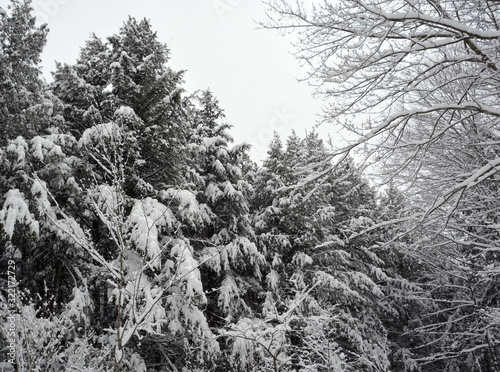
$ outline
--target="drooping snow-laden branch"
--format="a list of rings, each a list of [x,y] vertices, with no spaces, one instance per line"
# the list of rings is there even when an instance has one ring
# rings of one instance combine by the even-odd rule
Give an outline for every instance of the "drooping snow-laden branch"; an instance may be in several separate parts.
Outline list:
[[[485,1],[409,0],[359,0],[327,1],[308,7],[300,2],[269,1],[271,21],[265,27],[298,31],[297,57],[311,67],[307,79],[317,87],[317,93],[331,100],[324,116],[324,123],[341,125],[356,137],[349,144],[340,146],[316,168],[322,170],[305,182],[319,181],[348,155],[356,152],[362,156],[366,166],[375,163],[381,164],[388,179],[406,178],[409,183],[428,178],[435,171],[436,162],[429,168],[431,156],[460,157],[465,144],[460,144],[460,139],[468,135],[470,124],[484,128],[467,144],[486,152],[491,151],[491,145],[484,145],[485,141],[498,142],[500,131],[498,55],[500,36],[497,19],[500,14],[500,4]],[[443,165],[443,178],[440,189],[442,196],[456,195],[463,187],[463,173],[476,174],[497,157],[490,154],[482,158],[476,157],[475,168],[450,173]],[[489,176],[498,171],[498,167],[493,167]],[[333,164],[326,170],[325,164]]]
[[[310,67],[307,78],[330,103],[325,110],[323,124],[334,124],[352,134],[350,143],[339,144],[321,162],[306,165],[317,172],[295,188],[314,185],[306,197],[310,197],[336,168],[350,155],[355,154],[363,167],[373,166],[379,179],[385,182],[395,182],[408,195],[411,205],[407,213],[368,227],[350,238],[395,226],[393,236],[405,245],[403,236],[415,236],[410,245],[420,259],[425,260],[431,275],[423,281],[434,285],[429,303],[431,308],[421,326],[412,330],[422,336],[418,361],[423,365],[440,363],[453,358],[457,364],[471,358],[484,360],[485,369],[499,371],[498,354],[498,322],[492,321],[498,313],[498,248],[500,240],[500,73],[500,30],[499,26],[500,2],[477,0],[328,0],[310,7],[298,2],[292,4],[285,0],[270,1],[272,22],[266,27],[280,29],[291,29],[298,32],[297,57]]]

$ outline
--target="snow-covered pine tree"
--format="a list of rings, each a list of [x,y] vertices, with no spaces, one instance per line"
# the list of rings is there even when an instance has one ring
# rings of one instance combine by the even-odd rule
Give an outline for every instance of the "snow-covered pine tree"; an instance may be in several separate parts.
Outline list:
[[[71,360],[70,350],[84,338],[94,345],[82,351],[82,367],[91,368],[90,359],[102,360],[101,370],[145,370],[150,364],[162,369],[201,365],[216,355],[217,347],[202,310],[206,302],[197,261],[189,241],[183,234],[184,215],[176,205],[179,195],[193,195],[181,188],[186,172],[186,134],[191,122],[184,110],[189,105],[180,97],[180,74],[174,73],[164,65],[168,55],[166,47],[157,42],[148,22],[130,19],[120,31],[105,44],[94,37],[87,43],[76,66],[58,65],[53,89],[64,105],[64,118],[50,134],[12,140],[0,152],[2,163],[2,208],[0,214],[2,241],[12,255],[23,258],[21,288],[29,290],[32,298],[40,298],[39,303],[26,300],[26,318],[56,333],[56,318],[66,323],[60,334],[50,337],[65,343],[56,345],[56,360],[47,360],[41,349],[25,351],[32,356],[29,367],[54,368]],[[195,220],[203,220],[205,211],[195,201],[189,205],[189,215]],[[82,323],[65,314],[69,306],[73,315],[78,311],[86,312],[86,322]],[[55,320],[53,326],[48,323],[48,317]]]
[[[48,31],[47,25],[35,26],[35,18],[32,14],[31,0],[11,0],[4,15],[0,13],[0,145],[5,145],[9,139],[14,139],[21,134],[28,138],[41,133],[53,124],[58,110],[56,101],[46,89],[46,83],[42,80],[39,66],[41,53],[45,44]]]
[[[310,133],[302,140],[294,132],[288,139],[286,149],[282,150],[278,137],[273,140],[268,158],[258,176],[256,187],[255,223],[259,244],[264,247],[271,267],[266,279],[268,293],[265,305],[265,317],[283,322],[284,313],[289,319],[288,344],[283,346],[283,353],[288,355],[288,369],[295,370],[309,366],[319,371],[335,370],[356,371],[377,369],[386,371],[389,367],[387,355],[386,332],[379,318],[380,302],[383,296],[381,287],[376,283],[385,280],[381,261],[370,249],[375,240],[370,236],[352,238],[355,233],[370,226],[375,215],[375,202],[374,193],[362,178],[352,162],[347,162],[333,174],[326,174],[323,179],[312,180],[308,177],[329,165],[321,162],[328,151],[316,133]],[[309,294],[306,298],[299,300],[304,291]],[[268,204],[257,205],[268,199]]]
[[[68,124],[79,140],[79,147],[86,168],[80,170],[80,180],[86,189],[93,191],[81,204],[90,212],[85,223],[91,227],[94,248],[107,269],[114,265],[128,267],[124,277],[111,279],[119,296],[114,298],[115,310],[140,311],[148,298],[158,298],[156,313],[163,312],[163,319],[154,327],[154,332],[141,322],[128,324],[134,337],[126,339],[115,351],[119,357],[125,352],[126,341],[136,342],[138,334],[143,332],[141,344],[130,345],[149,363],[160,365],[181,365],[189,362],[194,366],[204,359],[207,348],[216,347],[216,343],[203,345],[212,335],[206,326],[204,314],[198,308],[205,300],[193,249],[183,232],[206,220],[206,209],[196,201],[186,179],[188,152],[185,142],[193,119],[188,116],[188,101],[181,98],[180,73],[174,73],[167,67],[168,49],[159,42],[148,21],[140,21],[130,18],[118,33],[104,42],[94,37],[88,42],[75,66],[59,65],[55,77],[54,90],[65,104]],[[108,271],[104,276],[98,272],[93,277],[95,289],[93,293],[95,300],[101,304],[95,317],[112,328],[114,320],[120,321],[120,314],[111,314],[101,302],[110,298]],[[135,297],[129,299],[127,286],[134,288],[138,277],[142,278]],[[117,340],[129,335],[116,326]],[[142,257],[142,265],[150,265],[146,271],[140,264],[134,264],[134,258]],[[113,207],[103,213],[102,208],[116,199]],[[127,299],[122,305],[118,298]]]
[[[417,359],[426,351],[415,348],[422,343],[422,337],[411,331],[412,325],[427,313],[429,309],[426,291],[418,285],[418,282],[428,274],[431,264],[427,262],[410,248],[414,242],[422,236],[423,232],[414,222],[411,217],[416,211],[418,206],[412,205],[411,201],[396,186],[392,181],[379,195],[374,229],[376,240],[374,250],[383,261],[387,279],[383,284],[382,289],[385,295],[384,309],[381,313],[382,322],[387,330],[388,344],[391,351],[389,355],[392,371],[419,371]]]
[[[39,78],[40,72],[38,65],[43,47],[46,41],[47,26],[35,27],[35,19],[30,13],[32,9],[30,5],[31,1],[27,0],[20,1],[16,0],[11,2],[8,13],[0,15],[0,69],[2,78],[0,100],[1,109],[0,116],[1,144],[4,145],[8,139],[13,139],[27,129],[22,127],[27,124],[23,117],[23,113],[36,103],[41,101],[42,83]]]
[[[137,21],[133,18],[129,18],[118,34],[108,38],[111,50],[111,72],[110,81],[112,92],[116,97],[120,106],[124,105],[132,108],[135,114],[143,121],[144,125],[138,140],[142,155],[147,161],[139,166],[140,178],[154,187],[165,187],[181,181],[186,171],[185,166],[185,154],[184,148],[189,129],[187,124],[190,120],[186,117],[185,108],[187,104],[181,97],[182,89],[179,85],[182,81],[182,72],[174,72],[167,65],[169,58],[169,51],[165,44],[158,41],[157,34],[153,31],[150,23],[146,20]]]
[[[209,350],[214,352],[217,344],[212,343],[212,336],[200,307],[206,303],[197,262],[193,256],[193,249],[181,233],[181,224],[169,204],[175,198],[166,190],[158,190],[155,196],[137,198],[130,196],[125,188],[127,175],[124,166],[130,149],[129,142],[135,143],[134,138],[121,124],[119,109],[116,122],[97,125],[85,131],[79,144],[88,152],[99,159],[95,162],[110,175],[104,180],[95,183],[87,195],[87,199],[109,239],[109,258],[104,257],[94,246],[87,243],[85,249],[101,268],[96,274],[96,282],[107,284],[109,300],[114,304],[113,309],[114,324],[109,324],[115,333],[115,365],[120,366],[129,364],[140,356],[145,367],[148,362],[158,365],[184,365],[188,360],[195,365],[204,362]],[[197,214],[196,205],[192,205],[191,212]]]
[[[84,326],[88,324],[89,296],[85,278],[89,272],[85,264],[85,258],[77,242],[65,234],[60,227],[72,228],[79,225],[75,218],[59,214],[58,203],[64,204],[71,216],[75,216],[73,198],[81,191],[75,180],[73,171],[78,159],[71,155],[76,141],[71,135],[53,134],[25,139],[19,136],[0,149],[1,189],[7,191],[0,196],[0,221],[2,260],[13,260],[16,264],[16,272],[18,296],[16,305],[20,311],[18,323],[25,326],[18,328],[18,354],[17,365],[19,369],[51,368],[64,362],[68,356],[66,350],[72,349],[88,335]],[[48,343],[54,348],[50,353],[44,348]],[[76,301],[73,310],[69,311],[72,301]],[[75,314],[74,308],[79,308],[80,313]],[[53,194],[49,195],[49,190],[56,190]]]
[[[79,252],[73,243],[64,239],[42,214],[37,207],[37,202],[46,192],[44,184],[36,181],[35,173],[46,179],[49,184],[59,189],[58,200],[67,200],[75,193],[72,175],[72,167],[74,160],[71,156],[75,139],[63,134],[53,127],[63,123],[62,117],[58,116],[59,104],[41,79],[38,66],[48,30],[46,25],[36,27],[30,1],[11,1],[6,11],[0,14],[0,74],[2,81],[0,85],[0,183],[0,266],[5,269],[8,260],[14,261],[20,290],[28,290],[31,294],[30,305],[24,302],[16,303],[27,318],[25,324],[34,330],[32,342],[22,343],[17,367],[24,368],[31,366],[24,357],[29,353],[32,360],[42,361],[48,354],[42,350],[43,346],[35,342],[35,328],[43,325],[31,323],[42,317],[49,317],[64,310],[64,304],[71,301],[76,283],[82,278],[78,268],[71,264]],[[60,348],[62,343],[71,344],[72,340],[61,328],[57,331],[55,326],[51,332],[47,331],[45,337],[54,339],[54,348]],[[50,329],[52,324],[47,320],[43,320]],[[36,315],[31,319],[25,312]],[[26,340],[24,331],[19,337]]]
[[[157,36],[147,20],[138,21],[130,17],[118,34],[111,37],[105,42],[93,35],[81,52],[80,57],[75,65],[58,64],[53,87],[55,93],[65,105],[65,119],[72,133],[79,139],[84,130],[96,124],[106,123],[114,119],[116,111],[122,107],[130,108],[129,128],[141,134],[135,137],[140,158],[130,158],[128,193],[136,195],[149,195],[154,188],[164,188],[179,182],[185,172],[185,152],[181,150],[185,144],[189,121],[185,113],[186,104],[181,97],[182,90],[179,85],[182,78],[182,73],[172,71],[166,64],[169,58],[169,49],[157,40]]]
[[[79,57],[75,65],[56,62],[56,70],[53,74],[54,78],[51,88],[56,96],[62,101],[64,109],[64,116],[68,124],[68,130],[78,139],[86,129],[94,125],[112,120],[115,110],[119,107],[112,93],[110,82],[110,76],[111,64],[109,47],[103,41],[93,34],[81,49]]]
[[[186,219],[184,233],[189,239],[204,263],[201,269],[203,281],[208,297],[207,316],[212,327],[218,329],[221,334],[230,326],[243,318],[251,318],[260,314],[260,307],[262,300],[261,273],[265,265],[265,258],[257,248],[249,214],[249,201],[253,193],[253,189],[249,182],[249,172],[254,166],[246,153],[250,145],[244,144],[231,145],[232,139],[228,132],[230,125],[224,122],[224,113],[210,91],[203,91],[194,94],[189,112],[192,124],[188,145],[190,164],[189,174],[185,188],[190,189],[199,204],[206,212],[201,221],[191,217],[190,204],[181,200],[179,207]],[[236,368],[231,359],[233,340],[226,338],[222,344],[224,352],[218,366],[220,370]],[[173,190],[174,195],[180,191]]]

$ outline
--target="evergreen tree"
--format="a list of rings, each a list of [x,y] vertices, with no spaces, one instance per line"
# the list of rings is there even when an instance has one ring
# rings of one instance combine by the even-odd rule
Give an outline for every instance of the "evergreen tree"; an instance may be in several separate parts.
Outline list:
[[[209,90],[184,97],[181,73],[168,69],[169,49],[159,41],[149,22],[129,18],[117,34],[103,40],[93,36],[83,47],[76,65],[58,64],[51,93],[39,78],[37,66],[47,31],[45,26],[35,28],[29,1],[13,0],[9,13],[0,11],[2,94],[0,165],[0,247],[2,268],[9,259],[15,260],[19,279],[19,315],[29,331],[18,329],[19,348],[18,369],[63,370],[68,366],[91,371],[148,371],[152,370],[213,371],[359,371],[418,370],[416,359],[437,370],[497,369],[495,357],[498,348],[496,219],[498,184],[493,173],[478,188],[463,190],[468,198],[457,211],[453,227],[437,237],[453,271],[430,265],[423,255],[414,260],[405,247],[418,243],[422,249],[430,230],[392,224],[409,220],[409,204],[393,186],[377,203],[373,191],[349,156],[333,170],[326,145],[314,131],[301,138],[294,132],[284,143],[276,134],[260,170],[248,157],[249,144],[233,144],[222,108]],[[499,155],[493,145],[470,156],[451,172],[466,173],[480,165],[482,159]],[[7,293],[1,289],[0,315],[8,315]],[[429,152],[429,163],[436,164],[443,152]],[[463,119],[469,134],[482,129]],[[477,145],[486,133],[478,133],[471,143]],[[416,231],[395,242],[409,227]],[[497,134],[491,129],[487,140],[493,143]],[[448,144],[462,143],[459,135]],[[458,362],[443,362],[448,356]]]
[[[259,314],[262,300],[262,289],[260,283],[262,269],[265,265],[265,258],[257,248],[249,213],[249,202],[254,190],[247,180],[248,169],[253,168],[247,153],[249,146],[245,144],[230,145],[233,140],[228,133],[229,125],[223,121],[225,116],[210,91],[198,92],[193,98],[190,113],[192,120],[192,128],[187,147],[191,165],[186,189],[190,189],[196,200],[205,211],[203,220],[197,221],[189,217],[189,205],[184,204],[179,206],[188,219],[184,232],[199,253],[204,264],[202,268],[202,276],[205,288],[208,292],[207,316],[211,325],[223,333],[223,329],[245,317],[253,317]],[[236,367],[227,363],[228,359],[220,358],[219,369]],[[232,345],[232,340],[228,340],[224,347]],[[230,347],[225,353],[226,357],[231,351]]]
[[[418,349],[422,341],[421,336],[412,331],[412,327],[427,313],[429,306],[427,299],[428,293],[419,285],[419,281],[430,273],[430,264],[421,257],[413,252],[411,248],[423,231],[412,223],[411,217],[415,212],[416,206],[412,206],[411,201],[396,187],[395,183],[390,182],[388,186],[381,194],[378,199],[376,218],[377,225],[373,226],[377,239],[374,250],[384,263],[384,270],[387,274],[387,278],[382,287],[384,293],[387,300],[381,315],[381,319],[387,331],[390,354],[391,370],[398,371],[419,371],[418,358],[428,350]]]
[[[179,182],[186,172],[183,146],[185,146],[189,119],[185,116],[186,102],[182,102],[180,85],[183,73],[174,72],[166,66],[169,52],[166,46],[158,41],[147,20],[137,21],[130,17],[118,34],[108,38],[108,42],[103,42],[94,35],[82,50],[76,65],[72,66],[58,64],[53,88],[55,93],[65,105],[65,118],[72,133],[79,139],[85,129],[97,124],[114,120],[116,112],[122,107],[129,108],[126,125],[132,130],[141,134],[136,136],[139,157],[129,159],[131,163],[129,193],[136,195],[149,195],[151,189],[167,187]]]
[[[0,141],[0,145],[5,145],[9,139],[15,139],[18,135],[34,136],[49,126],[50,120],[54,110],[54,104],[50,96],[44,92],[45,84],[40,78],[41,73],[38,66],[40,62],[40,55],[46,42],[48,30],[47,25],[35,26],[35,18],[31,13],[31,0],[12,0],[5,13],[0,15]]]
[[[168,186],[179,186],[185,170],[185,134],[190,122],[184,113],[179,88],[180,74],[172,73],[165,65],[168,51],[157,42],[148,22],[130,19],[119,34],[105,44],[94,37],[83,50],[77,66],[59,65],[53,89],[64,105],[64,120],[49,134],[12,140],[0,153],[2,162],[2,194],[0,216],[2,247],[6,247],[9,257],[21,258],[19,270],[23,279],[19,287],[32,293],[27,298],[40,298],[39,303],[26,300],[23,315],[35,325],[58,319],[66,323],[60,337],[52,334],[55,341],[59,340],[57,360],[50,360],[35,344],[22,352],[24,367],[55,368],[71,359],[70,352],[81,339],[93,337],[92,344],[102,350],[102,370],[145,370],[147,364],[171,365],[203,364],[209,354],[217,351],[201,308],[205,302],[198,266],[189,242],[182,234],[181,222],[169,205],[174,199]],[[87,314],[85,323],[66,315],[65,309],[72,306],[72,298],[77,302],[74,306]],[[138,77],[133,74],[140,66],[131,66],[131,62],[143,65],[144,74]],[[82,351],[84,360],[97,351],[88,345],[87,351]],[[131,80],[136,84],[133,92],[126,93]],[[141,36],[135,44],[130,42],[136,33]],[[123,69],[118,65],[122,57],[127,60]],[[137,56],[133,61],[124,56]],[[149,50],[156,56],[149,57]],[[28,336],[20,334],[20,340]]]
[[[311,133],[301,140],[294,132],[288,139],[286,150],[281,150],[279,138],[275,138],[257,182],[256,190],[258,202],[269,200],[265,195],[272,195],[271,203],[264,205],[255,205],[256,211],[255,224],[259,242],[265,248],[271,267],[266,279],[268,292],[264,312],[266,316],[284,321],[284,313],[293,320],[288,331],[289,343],[286,351],[291,359],[290,368],[295,371],[310,364],[319,371],[331,369],[346,370],[369,370],[375,366],[383,371],[388,368],[386,337],[385,330],[379,318],[382,291],[377,282],[385,280],[386,276],[380,268],[382,261],[370,251],[370,245],[375,243],[373,237],[352,237],[358,232],[370,226],[373,222],[375,207],[374,193],[359,175],[351,162],[334,174],[328,174],[322,179],[316,180],[308,178],[321,167],[326,168],[329,164],[320,164],[327,151],[317,134]],[[299,301],[304,292],[309,294]],[[310,293],[307,288],[315,288]],[[294,314],[289,311],[295,307]]]

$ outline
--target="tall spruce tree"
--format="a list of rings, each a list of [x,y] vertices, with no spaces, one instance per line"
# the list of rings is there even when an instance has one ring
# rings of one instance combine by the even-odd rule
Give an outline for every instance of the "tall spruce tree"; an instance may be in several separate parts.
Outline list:
[[[92,274],[93,298],[98,307],[94,315],[96,320],[116,331],[115,365],[126,366],[134,355],[139,355],[146,364],[169,365],[196,364],[205,360],[207,347],[218,344],[211,342],[204,314],[198,309],[206,302],[191,241],[182,233],[194,221],[204,221],[206,211],[193,199],[190,191],[185,189],[187,168],[187,137],[192,123],[187,111],[188,101],[181,98],[181,74],[172,72],[167,66],[168,50],[157,38],[148,21],[129,18],[118,34],[103,42],[94,36],[87,44],[75,66],[59,65],[55,74],[54,91],[64,104],[68,127],[78,139],[78,151],[83,160],[78,179],[88,193],[80,202],[81,208],[86,209],[85,224],[91,226],[92,240],[86,243],[87,253],[104,268]],[[123,267],[122,276],[110,275],[110,267]],[[131,312],[145,315],[134,320]],[[189,221],[183,210],[189,204]],[[115,304],[109,313],[108,300]],[[198,352],[193,352],[194,343],[198,343]],[[130,298],[130,288],[135,288],[134,295]],[[109,287],[110,282],[114,283],[115,289]],[[185,344],[176,340],[186,339]]]
[[[232,139],[228,132],[230,126],[224,122],[224,114],[210,91],[197,92],[193,97],[190,112],[192,124],[187,150],[191,161],[191,165],[186,187],[195,195],[197,201],[206,212],[202,221],[188,220],[184,232],[199,253],[203,264],[201,270],[205,288],[208,292],[208,305],[206,311],[209,322],[222,336],[226,329],[243,318],[259,316],[262,299],[261,274],[266,264],[264,256],[255,243],[249,208],[250,199],[253,194],[253,188],[248,181],[248,171],[254,167],[247,154],[249,146],[245,144],[236,144],[231,146]],[[237,368],[228,356],[234,352],[234,339],[221,337],[221,346],[224,351],[219,361],[217,371]],[[181,205],[181,207],[189,218],[189,205]]]
[[[36,19],[32,14],[31,0],[12,0],[5,13],[0,15],[0,145],[5,145],[9,139],[14,139],[20,135],[33,136],[50,126],[50,119],[54,110],[54,103],[51,96],[44,90],[46,85],[41,78],[41,72],[39,68],[40,56],[46,41],[48,30],[47,25],[35,26]]]
[[[178,183],[186,172],[183,148],[186,142],[189,121],[184,112],[186,104],[181,98],[182,90],[179,85],[182,80],[182,73],[172,71],[166,64],[169,58],[169,49],[157,40],[157,36],[147,20],[138,21],[130,17],[119,32],[104,42],[94,35],[81,51],[80,57],[74,66],[58,64],[53,87],[55,93],[65,105],[65,118],[72,133],[79,139],[83,131],[95,124],[108,122],[114,119],[116,111],[122,107],[130,108],[133,115],[126,124],[140,134],[136,138],[140,158],[130,158],[131,163],[129,192],[137,195],[148,194],[151,188],[164,187]]]
[[[58,65],[53,89],[64,105],[62,125],[45,134],[12,140],[0,153],[2,162],[2,207],[0,217],[2,246],[7,248],[9,257],[19,258],[20,288],[30,292],[22,306],[22,315],[31,327],[40,329],[38,342],[27,342],[27,335],[20,331],[19,340],[26,340],[17,365],[21,368],[55,368],[72,360],[72,351],[85,339],[93,344],[83,343],[81,367],[97,370],[145,370],[149,364],[160,366],[204,363],[209,350],[213,353],[217,349],[201,309],[205,301],[197,263],[188,240],[183,237],[176,211],[169,209],[173,199],[167,186],[179,185],[185,166],[181,149],[185,142],[184,132],[189,126],[189,118],[184,116],[178,85],[180,74],[173,73],[166,67],[167,49],[157,42],[148,22],[129,19],[119,34],[106,44],[94,38],[86,45],[76,66]],[[42,350],[44,329],[53,342],[50,356]],[[144,72],[139,78],[134,74],[142,65]],[[58,321],[66,325],[56,335]],[[96,368],[92,359],[100,360],[101,365]],[[133,90],[126,93],[132,82],[136,84]]]
[[[234,322],[247,317],[259,316],[263,299],[260,279],[266,263],[255,242],[249,211],[249,199],[253,193],[247,170],[255,167],[247,155],[248,145],[229,145],[232,141],[216,99],[207,91],[184,99],[180,85],[182,75],[167,68],[168,48],[159,42],[148,21],[130,18],[117,34],[103,41],[94,36],[86,43],[75,66],[58,64],[52,89],[64,108],[57,127],[33,137],[28,133],[8,143],[0,152],[2,172],[2,208],[0,212],[1,239],[11,255],[22,259],[23,280],[19,287],[29,292],[22,305],[22,315],[37,331],[34,342],[26,342],[18,364],[24,368],[58,368],[66,363],[97,370],[193,369],[215,365],[220,341],[223,348],[221,368],[233,368],[228,356],[234,355],[235,342],[229,337],[214,340],[214,331],[222,337]],[[41,346],[49,340],[57,351],[49,356]],[[78,349],[83,358],[76,363],[73,354]],[[19,340],[26,340],[27,335],[19,332]]]
[[[370,249],[375,240],[368,236],[353,238],[356,233],[370,226],[375,216],[375,197],[367,183],[361,178],[351,161],[336,172],[316,181],[311,181],[308,177],[316,171],[315,166],[329,166],[320,162],[328,151],[316,133],[310,133],[302,140],[294,132],[288,139],[286,148],[282,150],[279,138],[275,137],[262,170],[257,177],[255,215],[256,232],[260,244],[264,247],[271,267],[266,279],[268,293],[264,311],[266,316],[288,324],[287,334],[288,344],[282,347],[290,359],[286,364],[290,370],[300,370],[308,365],[318,371],[337,370],[354,371],[378,369],[385,370],[389,368],[387,355],[386,332],[379,316],[381,311],[382,291],[379,283],[387,277],[381,269],[382,262]]]

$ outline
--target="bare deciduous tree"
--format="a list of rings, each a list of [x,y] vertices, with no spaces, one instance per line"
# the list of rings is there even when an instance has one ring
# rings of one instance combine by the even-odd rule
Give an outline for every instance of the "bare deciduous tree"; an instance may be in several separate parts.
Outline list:
[[[325,171],[318,171],[316,178],[322,178],[350,154],[357,151],[366,166],[375,164],[386,181],[396,181],[405,186],[413,200],[416,212],[405,220],[412,220],[427,232],[422,239],[417,239],[417,248],[438,267],[431,292],[441,298],[431,325],[422,327],[431,334],[428,345],[435,354],[425,360],[433,364],[438,360],[467,360],[467,368],[487,368],[498,371],[498,349],[499,337],[498,296],[494,294],[500,280],[499,257],[500,142],[499,63],[500,31],[498,21],[500,14],[500,2],[484,0],[338,0],[318,2],[313,5],[283,0],[268,1],[272,17],[266,28],[296,30],[299,36],[297,55],[309,68],[308,80],[317,87],[317,93],[328,98],[331,103],[325,111],[324,122],[337,124],[355,136],[353,141],[335,150],[324,162],[332,165]]]

